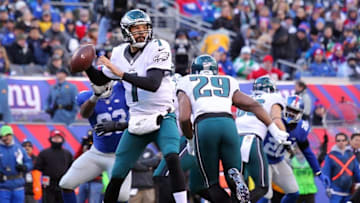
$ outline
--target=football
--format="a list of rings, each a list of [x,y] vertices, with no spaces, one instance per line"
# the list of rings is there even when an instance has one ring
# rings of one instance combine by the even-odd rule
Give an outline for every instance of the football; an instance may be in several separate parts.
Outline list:
[[[81,72],[86,70],[91,66],[92,62],[95,57],[95,46],[91,44],[87,44],[81,46],[76,50],[72,56],[70,64],[70,69],[72,73]]]

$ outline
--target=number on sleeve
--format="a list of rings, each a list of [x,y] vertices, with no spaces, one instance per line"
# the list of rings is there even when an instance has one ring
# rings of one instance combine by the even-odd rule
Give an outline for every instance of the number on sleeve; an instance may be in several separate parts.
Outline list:
[[[236,116],[239,117],[246,115],[249,116],[254,116],[256,115],[251,112],[246,112],[242,110],[238,109],[236,113]],[[264,99],[256,99],[256,101],[260,103],[262,106],[265,102],[265,101]]]

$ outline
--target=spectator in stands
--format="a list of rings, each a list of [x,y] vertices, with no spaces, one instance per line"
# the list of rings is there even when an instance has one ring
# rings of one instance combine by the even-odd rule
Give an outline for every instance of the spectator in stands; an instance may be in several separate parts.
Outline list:
[[[308,73],[302,73],[303,76],[336,76],[336,72],[332,66],[327,63],[326,62],[324,58],[324,53],[322,49],[320,48],[319,48],[314,51],[314,62],[310,64]]]
[[[22,23],[25,29],[25,32],[28,33],[30,31],[31,27],[32,20],[33,18],[32,14],[30,10],[26,9],[21,17],[18,21],[20,21],[20,23]]]
[[[241,48],[245,46],[246,44],[250,44],[249,41],[251,29],[250,29],[249,25],[243,25],[241,28],[241,32],[237,33],[236,38],[231,41],[230,45],[230,49],[229,53],[232,60],[235,60],[239,55]],[[247,43],[245,43],[245,38],[247,41]]]
[[[251,10],[251,6],[248,0],[245,0],[241,3],[239,3],[238,12],[238,13],[234,15],[233,22],[234,20],[235,31],[236,29],[238,33],[240,30],[240,29],[243,25],[250,24],[251,19],[254,18],[255,18]]]
[[[337,76],[338,77],[347,77],[355,79],[359,79],[360,77],[360,66],[357,65],[357,59],[355,55],[356,54],[350,53],[347,57],[347,62],[342,64],[338,67]]]
[[[130,196],[129,202],[136,203],[155,203],[156,201],[155,190],[153,180],[153,172],[159,163],[161,159],[161,155],[154,151],[153,147],[147,146],[144,151],[140,157],[135,164],[132,170],[132,189],[136,189],[136,194]]]
[[[236,73],[233,66],[232,62],[229,57],[228,58],[227,51],[222,47],[218,47],[220,48],[216,51],[219,53],[214,55],[214,56],[219,65],[219,69],[223,69],[222,70],[226,75],[235,76],[236,74]]]
[[[331,50],[331,49],[334,45],[336,42],[336,40],[334,36],[333,35],[333,31],[332,27],[328,26],[327,25],[324,29],[324,33],[320,40],[320,42],[324,48],[324,50]]]
[[[239,30],[235,30],[236,26],[234,26],[233,15],[233,9],[229,2],[227,1],[223,1],[222,3],[221,12],[221,16],[216,19],[213,24],[213,29],[216,30],[220,28],[224,28],[233,31],[237,31]]]
[[[71,19],[67,19],[65,25],[65,30],[67,34],[69,37],[77,39],[77,37],[75,27],[75,21]]]
[[[40,201],[41,195],[41,185],[39,177],[33,177],[37,174],[32,171],[25,173],[24,175],[25,181],[25,203],[37,203],[39,199]],[[33,154],[33,145],[31,141],[26,139],[21,144],[22,146],[25,150],[28,156],[31,158],[33,165],[35,165],[37,156]]]
[[[274,67],[273,66],[273,57],[270,55],[266,55],[263,59],[263,63],[258,70],[255,70],[250,73],[247,77],[247,79],[257,79],[257,78],[265,75],[269,75],[273,80],[279,80],[283,79],[284,73],[280,70]]]
[[[236,58],[233,64],[235,72],[236,72],[237,76],[244,78],[246,78],[251,72],[256,70],[259,68],[259,64],[254,60],[251,57],[251,51],[250,47],[246,46],[241,49],[241,51],[240,56]]]
[[[81,40],[86,34],[90,25],[90,17],[89,10],[85,9],[80,9],[80,10],[79,14],[80,18],[76,23],[75,29],[79,40]]]
[[[350,53],[352,53],[356,51],[357,47],[357,37],[358,36],[355,35],[347,37],[343,43],[344,51],[344,56],[346,56]]]
[[[4,47],[0,46],[0,74],[9,74],[10,72],[10,61],[8,57],[6,49]]]
[[[3,27],[1,31],[2,35],[1,44],[4,46],[10,46],[15,40],[16,34],[19,34],[19,32],[17,33],[15,33],[15,20],[13,18],[9,18],[6,23],[4,27]]]
[[[44,37],[46,37],[52,39],[56,38],[60,41],[60,45],[64,46],[65,48],[68,41],[68,37],[66,33],[65,31],[64,33],[64,25],[60,22],[60,18],[59,20],[55,20],[53,21],[50,29],[45,32]]]
[[[52,23],[51,19],[51,15],[50,11],[45,11],[42,13],[42,17],[39,23],[40,29],[42,33],[46,33],[51,27]]]
[[[36,170],[35,173],[40,174],[36,177],[42,177],[42,195],[43,193],[42,201],[47,203],[54,202],[54,203],[63,202],[62,194],[61,189],[58,185],[61,177],[65,174],[66,170],[69,168],[73,161],[73,157],[70,151],[67,150],[62,147],[65,140],[65,133],[59,130],[52,130],[49,137],[50,147],[43,150],[39,153],[34,169]]]
[[[323,120],[326,113],[325,107],[321,104],[315,104],[315,108],[313,112],[312,119],[312,125],[317,126],[323,126]]]
[[[66,81],[66,77],[68,74],[68,70],[61,68],[56,73],[56,77],[57,81],[55,85],[51,87],[49,94],[46,101],[45,108],[46,112],[51,116],[53,122],[64,123],[68,125],[74,122],[77,111],[76,103],[75,98],[78,92],[76,86]]]
[[[350,146],[348,146],[348,136],[344,133],[341,132],[336,134],[335,139],[336,143],[332,148],[330,152],[326,157],[324,166],[322,171],[326,175],[331,178],[331,183],[330,190],[328,190],[328,194],[331,202],[345,202],[350,199],[350,195],[352,184],[360,182],[360,177],[359,164]]]
[[[9,15],[7,11],[7,8],[3,6],[1,6],[0,9],[0,29],[2,29],[6,24],[9,18]]]
[[[34,63],[40,65],[46,65],[46,64],[48,61],[49,57],[49,53],[50,49],[48,49],[48,46],[44,43],[46,43],[44,39],[41,39],[40,29],[36,27],[31,27],[27,41],[28,45],[29,43],[29,48],[32,52],[34,57]]]
[[[286,60],[294,62],[294,59],[291,59],[291,55],[289,53],[290,45],[289,35],[287,30],[280,24],[280,20],[276,18],[272,18],[271,23],[271,29],[270,33],[273,33],[271,45],[271,52],[275,62],[276,60],[281,59]],[[292,71],[293,70],[286,66],[282,66],[281,70],[287,73],[291,73]]]
[[[16,203],[20,203],[24,202],[25,198],[24,187],[25,182],[24,179],[23,174],[29,171],[33,168],[33,164],[23,148],[19,144],[15,143],[14,137],[14,133],[12,127],[8,125],[3,125],[0,130],[0,154],[2,154],[0,165],[0,196],[1,202]]]
[[[329,58],[329,62],[330,62],[332,67],[336,70],[337,70],[340,65],[345,62],[346,62],[346,59],[343,53],[343,48],[342,44],[338,43],[336,43],[333,48],[333,52],[331,56]]]
[[[306,22],[307,22],[306,18],[307,18],[305,11],[303,7],[299,7],[295,12],[296,12],[296,16],[294,20],[294,24],[297,28],[301,23]]]
[[[61,69],[66,69],[63,64],[63,61],[61,56],[57,54],[54,54],[51,58],[51,62],[48,64],[46,72],[47,74],[45,75],[56,75],[57,71],[59,71]]]
[[[307,91],[307,86],[304,81],[298,80],[295,83],[295,94],[300,96],[302,99],[304,103],[304,107],[302,119],[304,120],[308,120],[310,119],[310,115],[312,108],[312,101],[310,96],[308,92]]]
[[[306,31],[304,28],[300,27],[298,29],[297,27],[296,33],[292,34],[289,35],[289,57],[293,59],[291,60],[295,62],[299,59],[300,59],[303,54],[310,48],[310,44],[308,39],[306,35]]]
[[[11,63],[19,65],[27,65],[34,62],[34,57],[32,51],[31,51],[27,42],[26,39],[27,38],[25,34],[20,34],[16,36],[16,41],[10,46],[7,49],[8,56],[11,62]]]

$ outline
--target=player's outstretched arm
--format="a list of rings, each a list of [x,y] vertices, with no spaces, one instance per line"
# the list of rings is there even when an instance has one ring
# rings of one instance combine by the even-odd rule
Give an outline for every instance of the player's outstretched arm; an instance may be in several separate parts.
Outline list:
[[[265,124],[272,135],[279,143],[282,143],[286,141],[289,135],[287,132],[280,130],[272,120],[270,116],[262,106],[256,101],[250,97],[244,94],[237,90],[234,94],[232,99],[235,106],[243,110],[254,113],[257,118]]]
[[[254,113],[259,120],[263,122],[266,126],[269,126],[272,122],[271,118],[269,115],[262,106],[258,102],[240,91],[236,91],[233,96],[232,100],[234,105],[239,108],[245,111]]]
[[[182,131],[186,138],[191,139],[192,139],[193,135],[191,119],[191,115],[192,111],[191,108],[191,104],[190,100],[186,94],[182,91],[178,91],[177,95],[179,107],[179,123]]]

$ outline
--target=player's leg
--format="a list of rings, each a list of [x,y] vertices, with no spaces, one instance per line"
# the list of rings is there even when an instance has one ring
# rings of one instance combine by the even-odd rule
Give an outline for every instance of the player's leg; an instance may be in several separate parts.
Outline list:
[[[172,189],[170,181],[168,174],[169,174],[168,168],[167,168],[165,159],[163,157],[158,166],[154,172],[153,177],[154,182],[156,189],[158,199],[158,203],[164,203],[175,202],[175,201],[172,195]],[[181,168],[184,172],[188,170],[195,165],[196,167],[196,157],[192,156],[187,153],[186,144],[187,144],[185,136],[181,136],[180,141],[180,146],[179,155]]]
[[[272,199],[273,195],[272,182],[274,170],[274,166],[273,164],[269,164],[268,167],[268,190],[267,192],[262,199],[257,202],[264,203],[268,201],[268,200]]]
[[[180,137],[177,127],[175,114],[169,112],[162,121],[161,126],[156,139],[156,142],[158,145],[165,158],[166,164],[169,170],[169,175],[174,197],[176,202],[186,202],[187,200],[185,186],[185,179],[184,174],[181,168],[178,153],[179,149]]]
[[[126,177],[120,189],[118,200],[120,202],[127,202],[130,197],[131,186],[132,172],[130,171]],[[107,174],[109,174],[109,178],[111,178],[111,175],[115,160],[115,154],[111,153],[106,153],[106,154],[99,152],[97,153],[101,153],[103,158],[99,161],[100,163],[101,168],[103,168],[103,171],[107,171]]]
[[[104,203],[116,203],[118,198],[120,189],[126,177],[130,170],[134,165],[138,158],[142,153],[146,146],[151,140],[153,136],[151,134],[142,136],[134,135],[130,134],[127,130],[125,130],[119,143],[117,147],[115,161],[112,171],[111,175],[111,179],[107,187],[104,197]]]
[[[228,182],[227,180],[229,186],[232,191],[236,192],[236,195],[239,200],[249,201],[249,191],[243,178],[242,174],[240,173],[241,169],[241,163],[242,165],[240,150],[240,137],[238,136],[236,126],[232,118],[223,118],[222,120],[217,122],[222,126],[221,130],[223,131],[221,133],[222,135],[220,153],[221,153],[221,158],[225,174],[229,176]]]
[[[197,167],[195,156],[193,160],[195,162],[194,165],[190,170],[189,183],[189,187],[192,194],[197,194],[203,198],[209,201],[211,201],[211,198],[208,190],[204,182],[198,166]]]
[[[299,189],[294,175],[291,168],[286,162],[287,161],[283,160],[282,161],[276,164],[275,165],[274,163],[276,171],[274,169],[272,181],[285,191],[285,195],[282,199],[281,203],[288,203],[295,202],[299,195]]]
[[[223,126],[221,122],[223,118],[214,117],[210,117],[212,118],[207,118],[195,123],[195,135],[194,139],[195,146],[195,150],[200,171],[203,178],[203,181],[210,194],[210,198],[215,202],[231,202],[229,195],[220,187],[219,182],[219,167],[220,149],[221,137],[222,131],[228,126]]]
[[[99,156],[98,154],[94,153],[94,146],[91,149],[83,154],[77,159],[74,162],[70,168],[60,180],[59,185],[63,190],[63,198],[65,203],[75,203],[76,199],[75,195],[73,191],[76,187],[83,183],[87,182],[93,179],[101,174],[103,170],[97,161],[102,159],[103,157]]]
[[[259,137],[255,136],[254,137],[251,146],[249,161],[244,167],[247,171],[254,181],[255,185],[255,189],[251,191],[250,195],[251,201],[252,202],[256,202],[265,195],[268,190],[269,183],[268,176],[268,164],[266,156],[263,150],[263,145],[262,141]],[[241,136],[240,139],[242,138]]]

